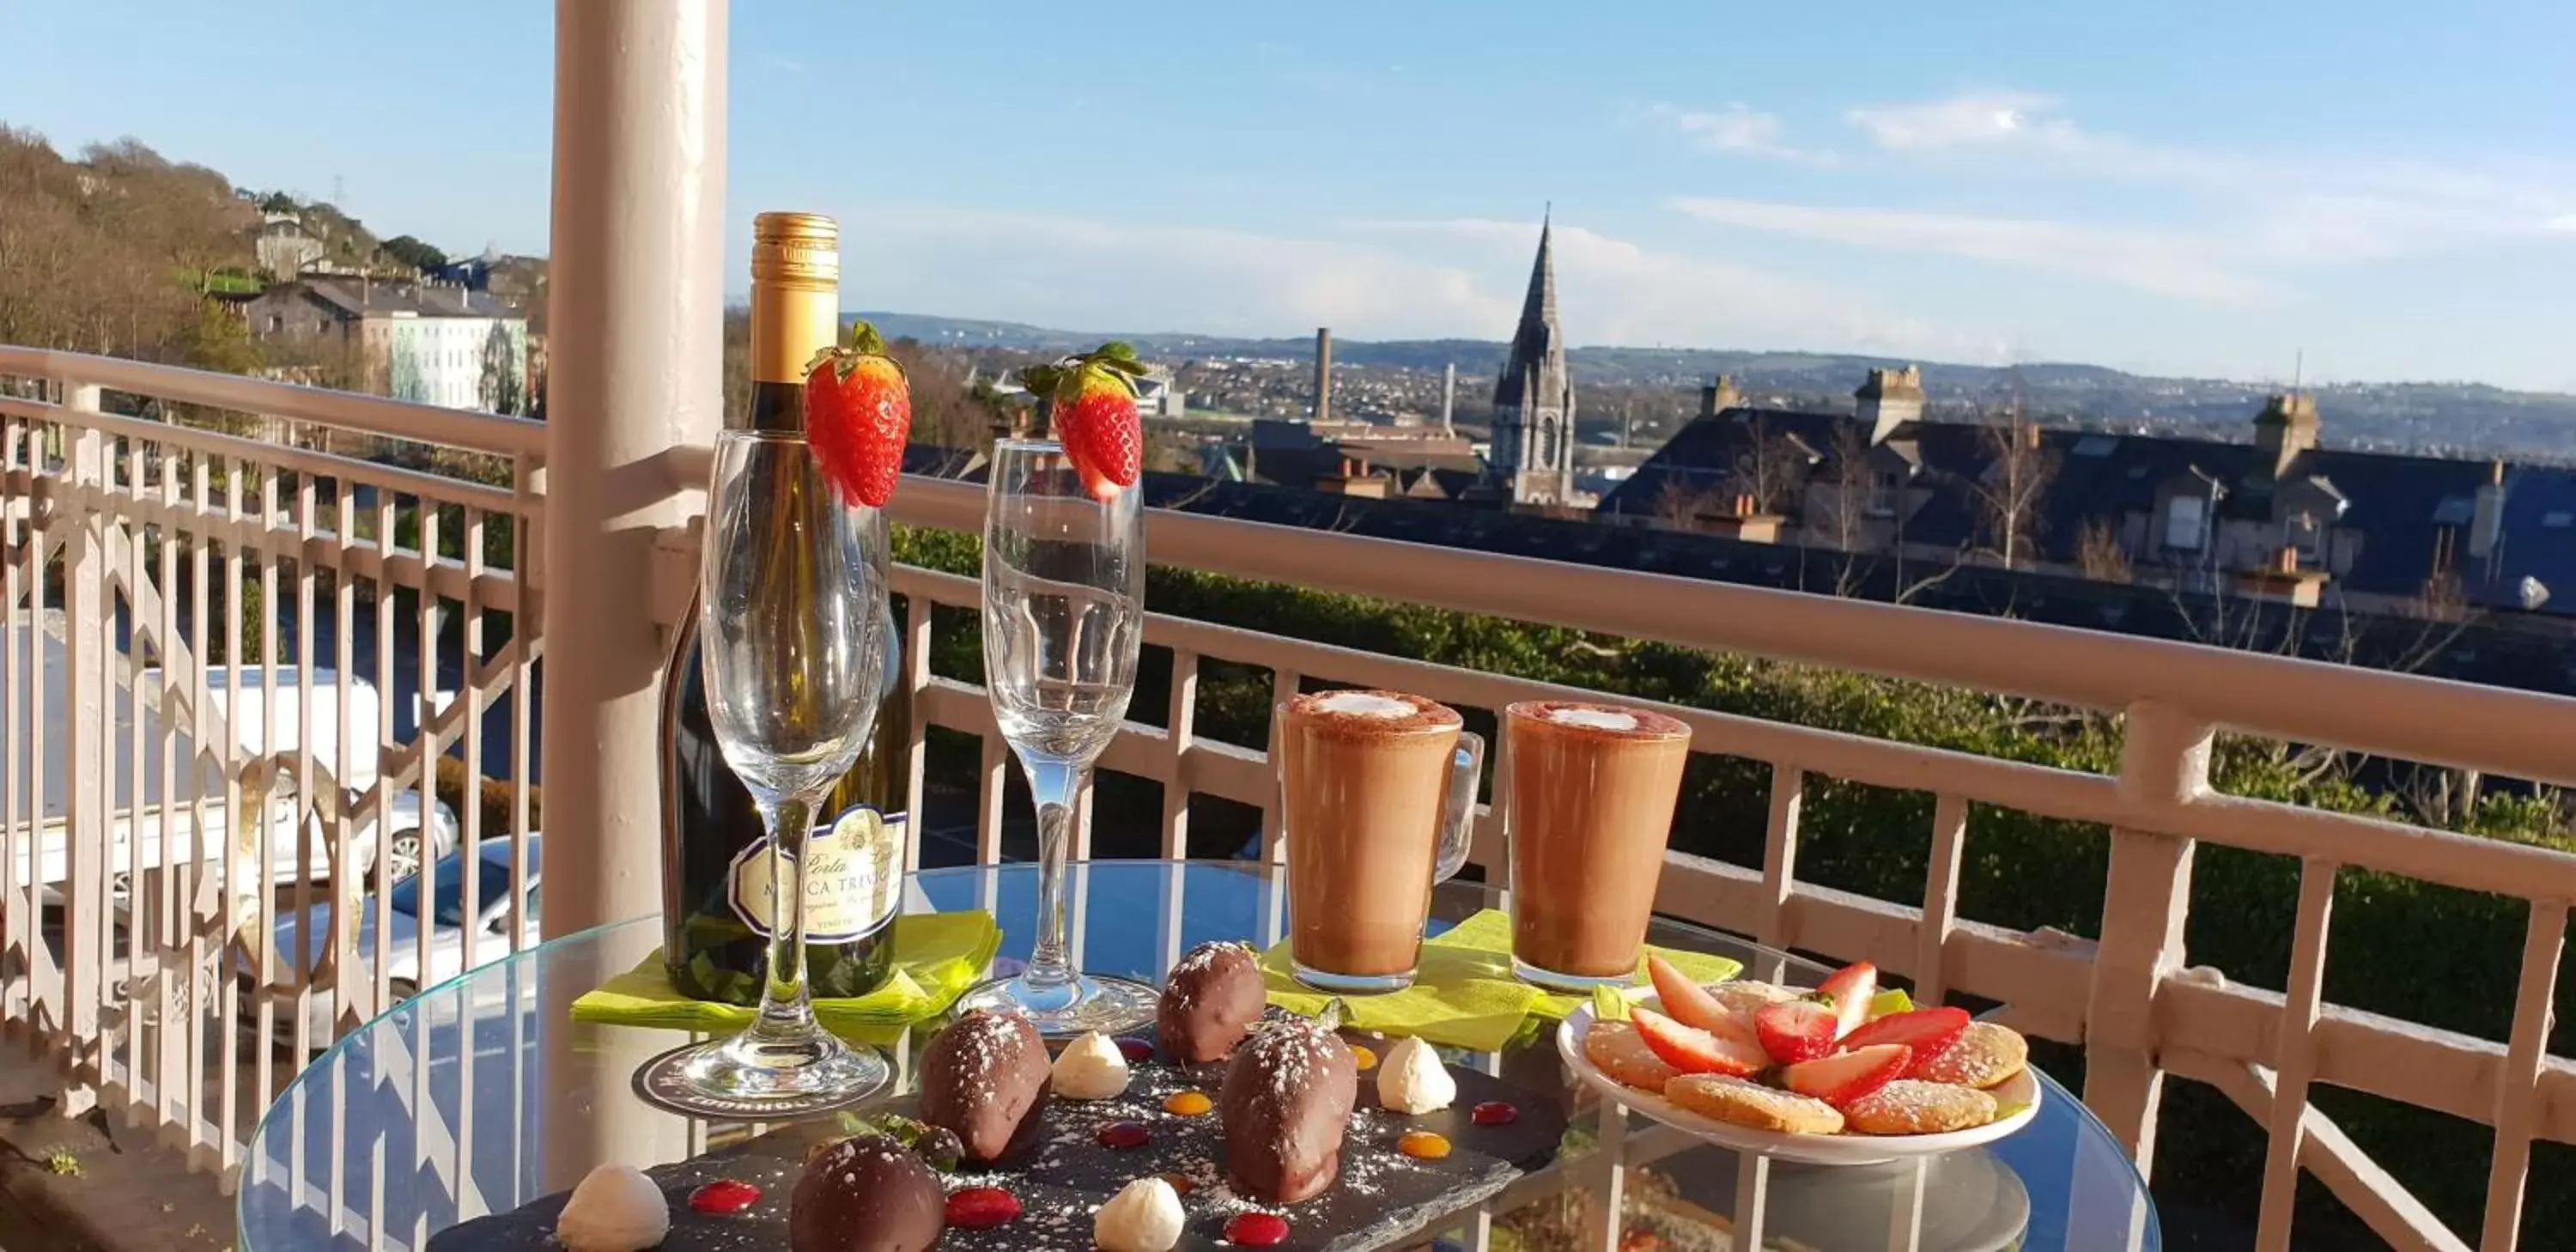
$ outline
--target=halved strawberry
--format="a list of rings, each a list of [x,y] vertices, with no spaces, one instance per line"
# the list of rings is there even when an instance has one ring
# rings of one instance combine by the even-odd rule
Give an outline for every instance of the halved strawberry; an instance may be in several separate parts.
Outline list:
[[[1880,1044],[1788,1066],[1781,1072],[1780,1081],[1791,1091],[1817,1098],[1840,1108],[1879,1089],[1903,1074],[1912,1064],[1913,1052],[1903,1044]]]
[[[1638,1035],[1659,1058],[1683,1073],[1709,1073],[1748,1078],[1769,1066],[1770,1060],[1757,1043],[1680,1024],[1671,1018],[1644,1007],[1633,1008],[1631,1018]]]
[[[1842,1040],[1843,1050],[1854,1050],[1882,1044],[1902,1044],[1909,1048],[1918,1063],[1927,1062],[1955,1042],[1970,1024],[1971,1018],[1965,1010],[1953,1007],[1933,1007],[1879,1017],[1864,1024]]]
[[[1034,366],[1023,371],[1023,382],[1033,394],[1048,396],[1054,433],[1093,498],[1107,502],[1138,481],[1144,444],[1133,379],[1146,371],[1131,345],[1113,341],[1089,354],[1068,358],[1051,366]]]
[[[1830,998],[1835,1006],[1838,1021],[1836,1037],[1846,1036],[1868,1019],[1870,1004],[1877,991],[1877,970],[1872,963],[1864,961],[1845,966],[1827,978],[1818,989],[1819,994]]]
[[[822,349],[809,364],[804,400],[806,438],[825,477],[846,501],[880,508],[890,500],[899,476],[912,418],[907,375],[889,354],[884,340],[872,325],[862,319],[853,325],[848,345]]]
[[[1661,956],[1649,954],[1646,959],[1648,972],[1665,1013],[1683,1024],[1703,1029],[1716,1029],[1715,1023],[1734,1015],[1706,989]]]
[[[1784,1064],[1816,1060],[1834,1052],[1838,1017],[1833,1006],[1811,999],[1800,999],[1770,1004],[1757,1011],[1753,1020],[1760,1044],[1773,1059]]]

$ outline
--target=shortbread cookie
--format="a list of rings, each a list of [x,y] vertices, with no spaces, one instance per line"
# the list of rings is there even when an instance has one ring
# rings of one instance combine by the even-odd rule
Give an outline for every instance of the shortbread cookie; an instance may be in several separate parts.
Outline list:
[[[1719,1075],[1684,1075],[1665,1083],[1664,1097],[1683,1109],[1720,1121],[1762,1130],[1798,1134],[1834,1134],[1845,1128],[1845,1116],[1821,1100],[1735,1077]]]
[[[1633,1026],[1625,1022],[1597,1021],[1585,1037],[1584,1052],[1590,1061],[1619,1083],[1650,1091],[1661,1091],[1666,1083],[1681,1072],[1653,1052]]]
[[[1766,982],[1754,981],[1728,981],[1707,986],[1709,992],[1724,1008],[1749,1015],[1772,1003],[1800,998],[1806,992]]]
[[[1999,1106],[1993,1097],[1984,1091],[1952,1084],[1900,1078],[1848,1104],[1841,1110],[1849,1129],[1855,1133],[1877,1135],[1926,1134],[1963,1130],[1993,1121]]]
[[[2028,1052],[2026,1040],[2011,1028],[1988,1022],[1972,1022],[1952,1045],[1921,1065],[1911,1077],[1938,1083],[1950,1083],[1988,1090],[2021,1072],[2026,1065]]]

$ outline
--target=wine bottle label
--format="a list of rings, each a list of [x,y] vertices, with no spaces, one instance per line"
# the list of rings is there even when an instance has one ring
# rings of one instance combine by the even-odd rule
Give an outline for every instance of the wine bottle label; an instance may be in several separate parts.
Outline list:
[[[862,803],[841,814],[828,829],[816,829],[808,839],[810,864],[804,865],[804,921],[807,944],[845,943],[867,936],[886,926],[898,910],[901,875],[899,868],[907,824],[906,814],[884,814]],[[730,906],[738,918],[755,933],[767,937],[773,912],[772,862],[766,840],[754,841],[735,857],[728,870]]]

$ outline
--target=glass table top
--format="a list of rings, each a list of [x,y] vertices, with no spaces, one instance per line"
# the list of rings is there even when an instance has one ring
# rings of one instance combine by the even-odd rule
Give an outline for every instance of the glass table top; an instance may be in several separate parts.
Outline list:
[[[336,1248],[421,1248],[443,1228],[568,1188],[599,1163],[650,1165],[685,1159],[759,1129],[686,1120],[643,1103],[630,1086],[637,1065],[687,1038],[679,1032],[571,1021],[570,1001],[649,958],[662,941],[659,917],[645,917],[555,939],[432,988],[344,1038],[301,1073],[262,1119],[244,1163],[239,1192],[241,1246],[250,1252]],[[1564,1070],[1551,1027],[1526,1030],[1502,1051],[1461,1060],[1561,1102],[1570,1128],[1556,1164],[1413,1240],[1531,1252],[1554,1248],[1741,1247],[1739,1227],[1756,1223],[1762,1248],[1963,1252],[1990,1249],[2159,1249],[2154,1204],[2119,1144],[2076,1098],[2046,1077],[2039,1113],[2028,1128],[1988,1147],[1872,1167],[1813,1167],[1738,1155],[1603,1103]],[[1155,980],[1193,944],[1214,938],[1271,943],[1286,933],[1285,881],[1275,867],[1247,862],[1106,861],[1075,864],[1071,889],[1076,956],[1085,968]],[[1026,958],[1037,897],[1033,864],[924,871],[907,879],[906,912],[989,909],[1004,930],[998,968]],[[1657,919],[1649,943],[1736,958],[1749,976],[1812,986],[1827,969],[1710,929]],[[1484,885],[1452,881],[1435,891],[1433,931],[1507,899]],[[892,1050],[904,1082],[929,1032],[918,1030]]]

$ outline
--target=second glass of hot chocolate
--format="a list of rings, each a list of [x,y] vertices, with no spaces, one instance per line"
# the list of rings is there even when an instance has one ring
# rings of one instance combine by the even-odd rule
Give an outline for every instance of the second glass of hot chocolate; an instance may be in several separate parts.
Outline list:
[[[1509,775],[1505,824],[1512,862],[1513,969],[1521,979],[1561,991],[1586,991],[1600,984],[1627,984],[1636,974],[1653,906],[1691,738],[1689,727],[1668,715],[1631,707],[1556,701],[1511,704],[1504,715]]]
[[[1275,741],[1287,858],[1293,973],[1305,985],[1342,993],[1385,992],[1409,986],[1415,975],[1433,885],[1457,872],[1468,854],[1483,745],[1455,710],[1423,697],[1383,690],[1300,694],[1279,707]],[[1635,977],[1691,741],[1687,725],[1650,709],[1539,700],[1509,705],[1503,723],[1510,751],[1505,822],[1512,860],[1513,969],[1525,981],[1569,992]]]

